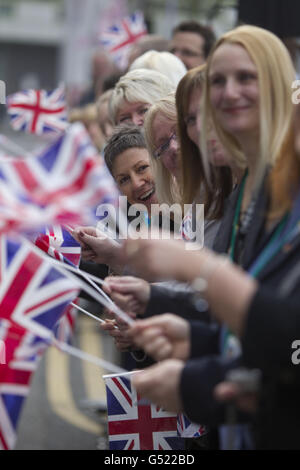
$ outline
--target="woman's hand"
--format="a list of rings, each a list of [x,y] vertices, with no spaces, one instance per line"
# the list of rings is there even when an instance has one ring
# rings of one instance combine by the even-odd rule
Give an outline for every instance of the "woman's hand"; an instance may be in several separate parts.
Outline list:
[[[101,324],[100,328],[105,331],[113,338],[116,348],[122,352],[130,351],[134,345],[133,341],[126,335],[126,329],[120,329],[117,324],[116,320],[105,319],[105,323]]]
[[[122,268],[119,263],[119,255],[121,252],[121,247],[118,242],[108,237],[105,233],[98,230],[94,227],[80,227],[72,232],[72,236],[81,244],[81,254],[83,259],[87,261],[92,261],[101,264],[105,264],[110,266],[118,271]]]
[[[176,360],[169,360],[150,367],[140,372],[138,372],[132,376],[132,382],[139,395],[162,407],[164,410],[178,413],[183,411],[183,408],[180,395],[180,380],[184,364],[182,361]]]
[[[123,310],[127,312],[129,311],[138,315],[143,315],[145,311],[150,298],[150,284],[142,279],[131,276],[112,276],[106,278],[103,287],[107,294],[109,294],[112,300]]]
[[[185,320],[173,314],[165,314],[163,315],[155,316],[149,319],[136,321],[127,331],[128,336],[133,340],[136,345],[142,349],[149,355],[158,361],[171,358],[176,359],[187,360],[190,355],[190,324]]]

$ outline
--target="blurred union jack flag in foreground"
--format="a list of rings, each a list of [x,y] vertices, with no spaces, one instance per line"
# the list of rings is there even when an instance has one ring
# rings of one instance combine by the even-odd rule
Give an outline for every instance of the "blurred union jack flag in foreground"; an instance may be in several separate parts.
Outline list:
[[[106,386],[108,418],[108,423],[109,445],[111,450],[178,450],[183,449],[183,440],[177,436],[177,415],[165,411],[153,404],[143,404],[140,400],[134,388],[132,387],[130,377],[131,373],[125,373],[127,374],[103,376]]]
[[[30,89],[18,92],[7,97],[7,110],[10,117],[10,123],[14,130],[23,131],[39,135],[62,132],[68,127],[64,86],[51,91]]]
[[[37,156],[16,158],[2,155],[0,162],[0,202],[1,218],[0,231],[5,232],[11,229],[18,231],[27,230],[47,225],[79,224],[87,225],[95,222],[96,206],[106,203],[117,205],[119,193],[114,182],[103,161],[92,144],[88,134],[83,125],[75,122],[66,132]]]
[[[131,47],[136,41],[147,33],[147,28],[144,21],[143,12],[137,11],[129,16],[124,17],[121,21],[111,25],[100,32],[100,41],[101,43],[109,53],[118,66],[122,69],[126,68],[128,64],[128,53]]]
[[[24,399],[28,393],[31,376],[37,365],[39,359],[51,341],[55,328],[65,313],[70,303],[78,295],[79,287],[74,279],[70,279],[55,268],[28,243],[23,241],[10,239],[3,235],[0,238],[0,340],[5,342],[6,358],[6,364],[0,366],[0,449],[12,449],[15,443],[17,425]]]

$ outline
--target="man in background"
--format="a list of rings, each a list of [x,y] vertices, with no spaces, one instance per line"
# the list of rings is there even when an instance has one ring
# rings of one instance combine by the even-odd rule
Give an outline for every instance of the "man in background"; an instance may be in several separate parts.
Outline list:
[[[211,28],[203,25],[195,21],[184,21],[177,25],[172,32],[172,37],[170,45],[170,51],[182,60],[188,70],[203,64],[205,63],[211,49],[216,39],[215,35]]]

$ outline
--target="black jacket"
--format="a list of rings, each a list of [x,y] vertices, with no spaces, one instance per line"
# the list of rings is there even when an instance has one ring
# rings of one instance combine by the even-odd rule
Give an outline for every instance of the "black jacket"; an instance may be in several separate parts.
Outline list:
[[[192,420],[206,424],[215,424],[222,415],[220,407],[213,398],[213,390],[215,385],[225,379],[226,372],[239,364],[264,368],[264,383],[275,390],[274,384],[281,376],[286,380],[285,372],[290,378],[292,369],[290,358],[291,352],[289,343],[293,336],[292,330],[297,331],[296,326],[300,325],[297,315],[297,308],[300,314],[298,296],[290,307],[285,299],[279,299],[285,306],[285,311],[289,311],[293,308],[291,317],[287,320],[285,314],[279,309],[273,323],[272,318],[273,307],[276,302],[272,297],[262,297],[260,292],[253,302],[249,316],[249,327],[242,343],[245,358],[241,356],[239,360],[234,360],[231,367],[229,362],[215,356],[218,352],[218,328],[201,324],[194,324],[192,330],[192,351],[197,360],[188,361],[183,371],[181,382],[181,392],[185,409]],[[262,292],[277,293],[287,277],[294,271],[300,263],[300,236],[298,235],[288,246],[284,246],[274,259],[270,261],[260,273],[258,277],[262,287]],[[251,227],[247,235],[242,261],[242,265],[246,270],[251,264],[270,238],[272,234],[264,232],[264,224],[267,205],[267,200],[262,190],[257,201],[255,212]],[[236,190],[229,199],[226,213],[221,226],[219,234],[216,239],[215,250],[221,253],[227,251],[229,245],[237,197]],[[285,360],[286,370],[273,366],[271,359],[276,349],[278,353],[277,359]],[[289,295],[299,295],[300,287],[300,275],[295,278]],[[196,393],[203,399],[191,402],[191,390]],[[298,369],[294,370],[292,382],[298,374]],[[260,448],[262,445],[262,439],[258,439]],[[266,353],[266,343],[269,349]],[[284,412],[284,419],[288,416]],[[270,418],[274,413],[269,413]],[[279,409],[277,404],[274,408]]]

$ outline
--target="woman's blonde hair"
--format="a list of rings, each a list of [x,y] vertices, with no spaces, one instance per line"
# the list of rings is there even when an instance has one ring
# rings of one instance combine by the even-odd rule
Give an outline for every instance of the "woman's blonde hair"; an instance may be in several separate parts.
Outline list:
[[[152,50],[146,52],[137,58],[131,65],[129,70],[135,70],[140,68],[144,68],[158,71],[162,73],[168,77],[176,88],[182,77],[186,74],[187,70],[184,64],[178,57],[171,53],[166,51],[161,52]]]
[[[229,152],[237,165],[242,168],[247,166],[247,162],[235,137],[224,130],[218,122],[210,101],[210,89],[209,76],[214,52],[223,44],[235,44],[244,47],[257,69],[259,89],[260,127],[259,139],[260,155],[255,181],[257,190],[268,166],[273,167],[280,164],[281,158],[286,158],[286,153],[291,151],[291,135],[293,108],[291,97],[291,86],[295,78],[295,70],[290,56],[287,49],[279,38],[269,31],[255,26],[244,25],[236,28],[223,35],[214,46],[207,61],[206,82],[204,89],[204,105],[203,132],[201,138],[201,148],[207,159],[207,135],[209,127],[210,118],[222,143]],[[278,192],[271,181],[272,211],[274,208],[274,198]],[[284,198],[280,197],[281,204],[280,213],[288,201],[283,202]]]
[[[169,120],[177,128],[177,116],[175,102],[175,96],[173,92],[157,102],[148,110],[144,123],[144,128],[146,143],[151,157],[151,161],[155,177],[156,188],[156,192],[159,203],[165,203],[169,205],[180,202],[179,185],[174,176],[166,169],[161,160],[154,158],[154,153],[156,149],[154,142],[153,125],[153,121],[158,114],[161,114]]]
[[[136,69],[129,72],[122,76],[116,84],[109,102],[109,114],[114,125],[117,125],[117,118],[120,108],[125,101],[132,103],[139,102],[151,105],[166,95],[174,90],[174,85],[168,77],[161,73],[155,70],[145,69]]]

